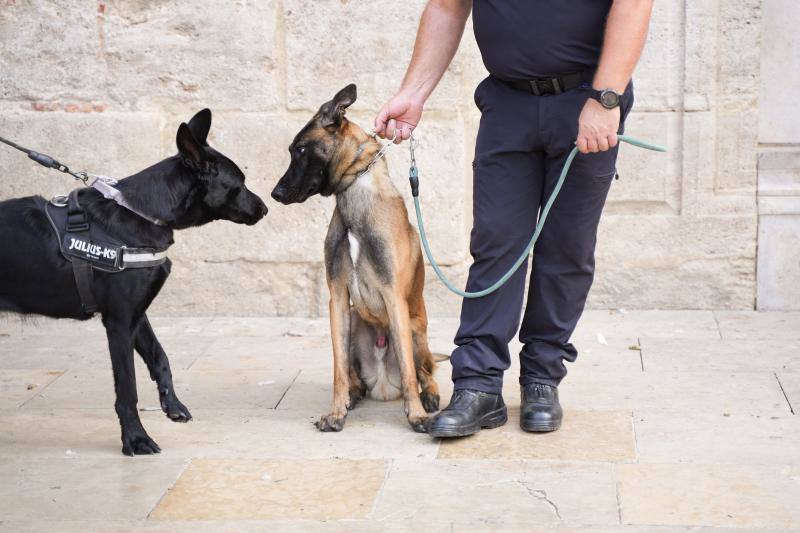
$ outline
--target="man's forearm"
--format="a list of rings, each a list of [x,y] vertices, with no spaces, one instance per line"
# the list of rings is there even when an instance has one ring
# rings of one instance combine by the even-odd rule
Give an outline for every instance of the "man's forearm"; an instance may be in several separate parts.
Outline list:
[[[430,0],[421,17],[412,58],[401,86],[400,91],[408,94],[419,101],[424,102],[431,94],[452,60],[458,47],[471,7],[471,0]]]
[[[600,62],[593,83],[595,89],[612,89],[619,93],[624,91],[632,76],[633,72],[640,57],[645,43],[654,0],[614,0],[608,16]]]

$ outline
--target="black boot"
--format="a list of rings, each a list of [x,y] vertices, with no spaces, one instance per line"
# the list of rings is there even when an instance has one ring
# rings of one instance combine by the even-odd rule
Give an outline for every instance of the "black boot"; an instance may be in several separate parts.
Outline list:
[[[503,425],[507,420],[507,409],[500,394],[492,394],[470,389],[460,389],[454,391],[449,405],[432,419],[428,432],[432,437],[461,437],[476,433],[483,428],[493,428]]]
[[[522,387],[522,401],[520,423],[522,429],[529,432],[550,432],[559,429],[563,418],[563,412],[559,402],[557,388],[549,385],[534,383]]]

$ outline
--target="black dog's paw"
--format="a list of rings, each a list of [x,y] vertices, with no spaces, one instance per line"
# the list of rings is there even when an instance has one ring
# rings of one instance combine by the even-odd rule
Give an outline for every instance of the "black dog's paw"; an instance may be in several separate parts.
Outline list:
[[[138,431],[123,433],[122,440],[123,444],[122,449],[122,453],[127,456],[156,454],[161,452],[160,447],[142,430]]]
[[[428,413],[432,413],[438,411],[439,409],[440,398],[438,394],[433,394],[423,391],[420,395],[420,399],[424,409]]]
[[[189,411],[175,396],[171,398],[165,398],[161,400],[161,408],[168,418],[174,422],[185,423],[193,419]]]
[[[338,432],[342,430],[344,426],[346,417],[333,414],[327,414],[329,415],[324,415],[314,424],[321,432]]]

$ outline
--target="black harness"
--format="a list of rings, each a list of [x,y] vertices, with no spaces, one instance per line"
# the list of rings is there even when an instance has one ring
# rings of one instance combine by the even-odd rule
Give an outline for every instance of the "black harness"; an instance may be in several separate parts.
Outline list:
[[[78,188],[66,196],[58,196],[49,201],[44,207],[45,213],[58,239],[61,253],[72,265],[74,277],[84,312],[90,316],[98,310],[92,287],[94,270],[112,273],[117,273],[130,268],[147,268],[162,265],[167,259],[166,254],[167,248],[135,248],[129,247],[108,232],[99,224],[91,224],[89,219],[78,198]]]

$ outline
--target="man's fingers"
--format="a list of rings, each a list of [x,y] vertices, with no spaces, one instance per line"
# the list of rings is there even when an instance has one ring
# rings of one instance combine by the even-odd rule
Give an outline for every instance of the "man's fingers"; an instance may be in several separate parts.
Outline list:
[[[576,144],[578,148],[579,152],[585,154],[589,152],[588,147],[587,139],[584,137],[580,137],[577,142]]]
[[[407,140],[410,138],[413,131],[413,126],[410,125],[405,123],[402,129],[402,135],[400,136],[400,140],[403,141]]]
[[[373,131],[381,137],[385,138],[386,123],[388,119],[388,106],[384,106],[379,112],[375,119],[374,124]]]
[[[589,138],[587,141],[588,147],[588,151],[591,153],[597,153],[599,150],[598,144],[596,138]]]
[[[613,148],[617,146],[618,142],[618,138],[617,134],[612,134],[608,136],[608,143],[610,148]]]
[[[607,137],[601,137],[603,136],[597,138],[597,140],[599,151],[604,151],[602,152],[609,150],[609,142]]]
[[[395,119],[389,119],[386,126],[384,134],[385,134],[384,138],[391,139],[395,137],[397,125]]]

